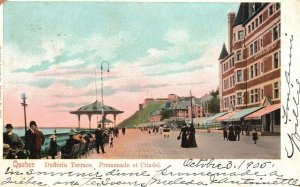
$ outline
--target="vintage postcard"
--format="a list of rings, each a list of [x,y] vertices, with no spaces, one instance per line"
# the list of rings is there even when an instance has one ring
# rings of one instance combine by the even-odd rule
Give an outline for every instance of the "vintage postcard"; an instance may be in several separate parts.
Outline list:
[[[300,87],[299,60],[300,38],[299,30],[300,16],[299,11],[300,1],[294,0],[289,2],[275,1],[250,2],[232,1],[215,2],[209,1],[141,1],[6,1],[1,4],[1,113],[1,186],[142,186],[248,186],[252,185],[271,186],[300,186],[300,176],[297,170],[300,159],[300,142],[298,118]]]

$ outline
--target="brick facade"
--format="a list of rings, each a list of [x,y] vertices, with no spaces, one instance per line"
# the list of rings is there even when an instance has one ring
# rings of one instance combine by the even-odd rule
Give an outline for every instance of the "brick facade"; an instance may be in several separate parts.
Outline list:
[[[237,16],[232,12],[228,13],[228,33],[233,33],[228,35],[228,40],[233,40],[229,42],[228,51],[222,51],[219,59],[220,81],[219,91],[220,95],[220,107],[221,111],[228,111],[231,106],[238,109],[242,109],[257,106],[259,106],[264,99],[265,98],[269,99],[272,103],[276,103],[280,102],[280,70],[281,62],[280,57],[281,53],[280,36],[280,3],[244,3],[240,6]],[[243,14],[241,6],[243,6],[248,8],[249,12],[246,12],[250,19],[240,20],[244,17],[240,15]],[[235,17],[235,23],[232,23],[232,18]]]

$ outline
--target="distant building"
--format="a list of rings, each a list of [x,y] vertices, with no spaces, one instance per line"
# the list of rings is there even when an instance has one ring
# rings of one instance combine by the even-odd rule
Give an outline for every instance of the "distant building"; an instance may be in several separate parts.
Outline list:
[[[227,49],[224,43],[219,58],[219,84],[220,110],[223,112],[229,112],[233,110],[241,110],[260,106],[263,107],[280,103],[280,87],[281,51],[280,40],[281,32],[280,9],[280,3],[241,3],[237,15],[233,12],[228,12],[228,42]],[[265,109],[264,113],[259,114],[252,123],[262,124],[262,131],[269,131],[274,132],[280,130],[280,109],[276,107],[270,107],[270,110]],[[251,120],[245,116],[242,120]]]
[[[155,101],[155,99],[151,98],[146,98],[144,101],[144,106],[146,106],[151,103]]]
[[[161,119],[162,115],[160,114],[160,110],[156,110],[158,111],[153,112],[150,117],[150,122],[152,123],[159,122]]]

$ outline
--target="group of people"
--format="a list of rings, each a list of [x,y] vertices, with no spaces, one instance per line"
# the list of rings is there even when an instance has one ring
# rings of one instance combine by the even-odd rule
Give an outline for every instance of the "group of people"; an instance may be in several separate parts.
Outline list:
[[[234,126],[230,125],[228,128],[228,132],[226,127],[223,128],[223,140],[226,141],[224,140],[231,141],[240,141],[240,135],[242,131],[241,127],[240,125],[236,125]],[[257,131],[254,127],[254,130],[252,134],[252,139],[254,144],[256,144],[258,139]],[[247,129],[249,128],[245,129],[246,135],[249,135],[249,130]]]
[[[94,138],[92,134],[89,132],[86,133],[78,131],[71,131],[69,134],[69,139],[67,139],[65,144],[61,149],[61,153],[64,154],[70,154],[74,145],[77,144],[94,142]],[[57,145],[55,140],[56,136],[54,135],[52,135],[48,138],[50,138],[50,142],[49,153],[53,159],[57,154],[57,149],[58,145]]]
[[[240,141],[240,137],[241,129],[239,125],[234,126],[230,125],[228,128],[229,132],[228,133],[226,127],[223,128],[223,138],[225,142],[225,140],[229,141],[227,140],[232,141]]]
[[[3,137],[4,149],[7,153],[6,157],[4,158],[26,158],[29,156],[30,160],[31,159],[40,159],[41,157],[41,148],[45,141],[45,138],[43,133],[37,127],[37,125],[35,121],[31,121],[29,124],[29,129],[26,131],[24,140],[25,144],[23,141],[18,135],[13,132],[13,128],[12,124],[6,124],[5,129],[6,127],[6,132],[3,133]],[[29,155],[28,154],[29,151]]]
[[[5,126],[6,130],[3,134],[3,140],[4,158],[11,159],[20,158],[41,159],[41,150],[42,146],[45,142],[45,137],[42,131],[37,128],[37,124],[35,121],[31,121],[29,125],[29,129],[26,131],[24,139],[21,139],[17,134],[13,132],[13,128],[12,124],[8,124]],[[65,145],[61,147],[61,154],[67,154],[71,153],[72,149],[75,144],[86,143],[92,142],[91,143],[96,146],[97,153],[100,153],[100,148],[102,153],[105,153],[104,147],[105,143],[110,143],[110,147],[113,147],[113,138],[118,136],[119,129],[117,127],[113,129],[109,130],[102,128],[100,124],[93,134],[89,132],[86,133],[78,131],[70,130],[69,137],[66,141]],[[58,150],[59,146],[57,143],[57,136],[53,133],[49,138],[49,146],[47,150],[47,154],[53,159],[58,155]],[[122,134],[125,135],[126,129],[123,125],[122,130]]]
[[[179,141],[181,138],[181,147],[184,148],[196,148],[197,146],[195,135],[196,131],[193,123],[192,123],[188,125],[185,123],[182,127],[180,133],[177,138]]]

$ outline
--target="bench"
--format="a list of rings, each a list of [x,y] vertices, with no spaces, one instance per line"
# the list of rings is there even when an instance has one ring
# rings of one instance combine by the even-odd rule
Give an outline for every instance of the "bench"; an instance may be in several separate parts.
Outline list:
[[[68,154],[62,152],[61,157],[63,159],[71,159],[78,158],[80,155],[79,156],[80,152],[80,148],[81,144],[77,144],[73,145],[71,152]]]

